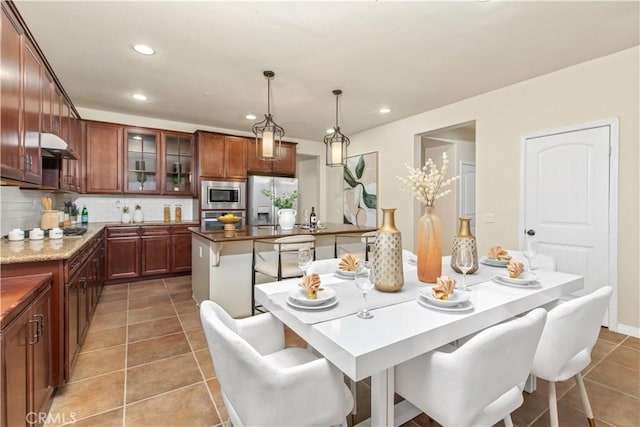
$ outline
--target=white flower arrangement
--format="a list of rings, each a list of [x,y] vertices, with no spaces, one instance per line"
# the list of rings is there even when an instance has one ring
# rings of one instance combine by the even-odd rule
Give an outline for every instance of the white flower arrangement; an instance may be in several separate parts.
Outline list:
[[[436,201],[440,198],[450,193],[451,189],[441,191],[442,188],[446,187],[460,177],[454,176],[445,180],[449,162],[445,153],[442,154],[443,162],[440,172],[430,157],[422,168],[414,168],[405,164],[409,172],[408,178],[401,177],[397,177],[407,188],[406,190],[413,194],[425,207],[433,207]]]

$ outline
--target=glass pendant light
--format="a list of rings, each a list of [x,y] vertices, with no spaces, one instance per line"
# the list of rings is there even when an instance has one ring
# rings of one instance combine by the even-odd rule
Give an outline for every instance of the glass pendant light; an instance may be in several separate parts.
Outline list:
[[[273,71],[263,71],[263,75],[267,78],[268,86],[268,110],[264,120],[253,125],[252,130],[256,137],[256,157],[261,160],[272,161],[280,159],[280,152],[281,140],[284,134],[284,129],[275,123],[270,112],[270,93],[271,95],[270,83],[271,79],[276,75]]]
[[[338,124],[338,99],[342,92],[341,90],[337,89],[331,92],[336,96],[336,121],[332,133],[324,137],[324,142],[326,146],[326,165],[334,167],[342,167],[346,166],[347,148],[350,142],[349,138],[342,133]]]

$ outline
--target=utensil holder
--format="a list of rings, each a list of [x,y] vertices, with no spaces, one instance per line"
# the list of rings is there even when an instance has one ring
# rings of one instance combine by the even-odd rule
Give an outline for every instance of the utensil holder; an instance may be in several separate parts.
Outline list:
[[[40,228],[44,230],[58,227],[59,223],[58,218],[58,211],[54,210],[44,210],[42,214],[41,219]]]

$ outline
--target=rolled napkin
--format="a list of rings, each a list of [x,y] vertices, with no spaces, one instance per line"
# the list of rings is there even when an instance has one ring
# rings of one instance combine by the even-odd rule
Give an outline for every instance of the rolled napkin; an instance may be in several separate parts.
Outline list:
[[[345,254],[341,259],[338,265],[338,268],[343,271],[351,272],[355,272],[357,268],[357,266],[360,260],[352,255],[350,254]]]
[[[443,300],[448,300],[448,295],[453,293],[455,288],[456,280],[450,277],[446,276],[441,276],[436,279],[438,284],[432,288],[432,293],[435,298]]]
[[[509,260],[512,258],[511,257],[507,251],[505,250],[500,246],[491,247],[487,255],[488,258],[498,260]]]
[[[508,265],[507,268],[508,273],[510,278],[517,278],[524,272],[525,268],[523,263],[516,260],[511,260]]]
[[[305,289],[307,294],[307,299],[317,299],[317,291],[322,290],[321,285],[321,281],[319,276],[317,273],[313,273],[305,276],[304,275],[302,285]]]

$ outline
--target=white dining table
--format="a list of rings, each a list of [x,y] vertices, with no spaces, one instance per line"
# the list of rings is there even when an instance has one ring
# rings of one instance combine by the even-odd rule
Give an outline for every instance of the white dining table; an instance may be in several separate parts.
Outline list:
[[[297,289],[300,278],[256,285],[256,300],[303,339],[316,351],[353,380],[359,381],[371,376],[371,418],[357,425],[385,426],[400,425],[418,415],[420,411],[405,400],[394,406],[394,367],[417,356],[558,299],[584,287],[583,277],[559,272],[537,270],[537,285],[524,288],[505,286],[488,279],[471,287],[473,310],[458,312],[447,312],[425,307],[407,293],[408,300],[371,310],[374,317],[365,321],[354,314],[315,323],[303,322],[290,307],[286,307],[276,296]],[[432,286],[418,281],[415,266],[404,264],[405,287],[399,292],[412,292],[421,287]],[[345,280],[336,282],[334,275],[320,275],[323,282],[332,282],[331,287],[355,286],[352,281]],[[502,270],[482,265],[480,272],[485,275]],[[353,308],[354,313],[361,308],[361,300]]]

